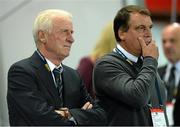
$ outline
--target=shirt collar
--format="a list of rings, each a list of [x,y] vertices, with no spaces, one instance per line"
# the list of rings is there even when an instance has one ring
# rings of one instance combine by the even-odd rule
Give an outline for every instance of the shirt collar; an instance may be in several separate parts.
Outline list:
[[[180,59],[175,65],[176,69],[180,72]]]
[[[51,62],[51,61],[46,58],[45,58],[49,67],[51,71],[51,72],[56,68],[62,67],[62,65],[61,64],[57,66]]]
[[[178,62],[177,61],[175,65],[174,65],[176,69],[175,70],[175,85],[178,86],[180,79],[180,59]],[[170,73],[170,69],[172,68],[173,64],[169,62],[166,69],[166,73],[164,79],[166,82],[168,81]]]
[[[175,67],[178,72],[180,72],[180,60],[174,64]],[[169,62],[168,66],[167,67],[168,69],[172,69],[170,68],[174,65],[173,64]]]
[[[53,68],[58,68],[63,66],[61,64],[57,66],[54,64],[48,59],[42,55],[38,49],[36,51],[43,61],[46,61],[50,70],[51,70],[51,72],[55,69]],[[62,70],[63,70],[63,69],[62,68]]]
[[[119,44],[117,44],[117,48],[131,61],[136,63],[138,61],[138,57],[135,56],[131,54],[127,51]]]

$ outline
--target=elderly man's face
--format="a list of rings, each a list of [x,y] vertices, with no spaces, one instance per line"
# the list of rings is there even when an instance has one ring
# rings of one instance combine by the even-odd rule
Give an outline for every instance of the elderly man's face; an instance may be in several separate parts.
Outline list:
[[[162,33],[162,38],[164,53],[167,58],[170,62],[175,63],[179,60],[180,60],[180,26],[173,25],[169,25],[171,26],[167,26],[166,29],[165,27]]]
[[[56,57],[62,60],[63,59],[68,56],[71,48],[71,46],[74,41],[74,39],[72,35],[73,33],[73,26],[71,18],[67,17],[64,17],[64,18],[56,16],[53,20],[53,24],[52,29],[47,35],[47,37],[46,50],[50,53],[54,54],[54,57]]]

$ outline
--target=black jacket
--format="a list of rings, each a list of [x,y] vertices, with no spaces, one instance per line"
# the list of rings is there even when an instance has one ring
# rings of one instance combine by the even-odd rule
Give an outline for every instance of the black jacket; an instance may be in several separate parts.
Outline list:
[[[57,90],[54,84],[53,78],[50,71],[47,70],[44,64],[39,55],[35,52],[31,57],[18,62],[11,66],[8,73],[8,86],[7,99],[9,114],[10,125],[19,125],[17,126],[24,125],[22,126],[31,125],[39,125],[43,126],[44,125],[48,126],[53,125],[73,125],[74,123],[68,120],[66,120],[61,117],[53,110],[61,108]],[[102,108],[98,106],[97,102],[93,102],[93,101],[87,93],[85,89],[84,85],[79,75],[76,71],[69,67],[63,65],[63,76],[62,74],[63,82],[63,91],[64,107],[68,107],[70,110],[70,112],[79,125],[101,125],[105,124],[105,114]],[[93,109],[87,110],[82,110],[81,107],[88,101],[92,102],[94,105]]]

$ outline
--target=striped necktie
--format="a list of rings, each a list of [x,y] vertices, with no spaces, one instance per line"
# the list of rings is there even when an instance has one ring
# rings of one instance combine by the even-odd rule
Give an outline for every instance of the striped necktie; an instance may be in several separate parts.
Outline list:
[[[63,86],[62,81],[62,76],[61,76],[63,69],[64,68],[60,67],[58,68],[54,68],[53,72],[55,79],[56,84],[56,88],[57,88],[60,99],[61,105],[63,108],[63,95],[62,97],[63,93],[62,94],[63,90]]]

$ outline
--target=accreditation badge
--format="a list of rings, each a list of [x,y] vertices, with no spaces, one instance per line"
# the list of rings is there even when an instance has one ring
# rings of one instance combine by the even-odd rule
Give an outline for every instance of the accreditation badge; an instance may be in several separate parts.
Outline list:
[[[164,110],[160,108],[152,108],[150,109],[152,118],[153,126],[154,127],[166,127],[167,126],[165,118]]]
[[[166,111],[168,119],[169,124],[170,126],[174,125],[173,114],[174,106],[174,102],[173,101],[171,102],[167,102],[166,105]]]

